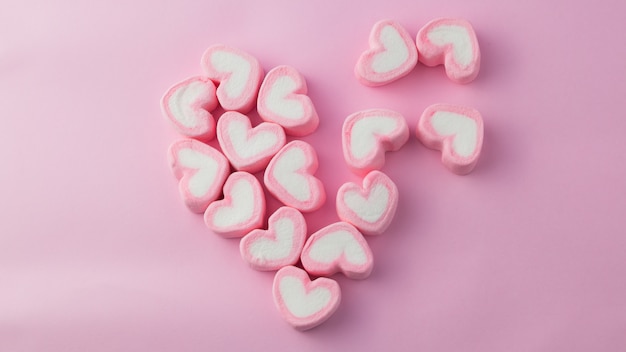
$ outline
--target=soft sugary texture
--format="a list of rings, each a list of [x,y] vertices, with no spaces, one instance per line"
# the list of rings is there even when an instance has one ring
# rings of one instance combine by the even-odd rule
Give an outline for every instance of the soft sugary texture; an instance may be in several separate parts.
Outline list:
[[[285,266],[276,273],[273,284],[273,295],[275,304],[278,310],[284,319],[295,328],[302,331],[310,329],[326,321],[337,309],[341,301],[341,291],[337,282],[328,278],[318,278],[312,282],[305,271],[293,266]]]
[[[304,246],[301,257],[302,264],[305,270],[312,275],[323,276],[328,276],[338,272],[342,272],[346,276],[353,279],[364,279],[369,276],[373,268],[373,255],[366,241],[363,236],[355,227],[348,223],[344,222],[336,222],[321,229],[310,236]]]
[[[388,19],[377,22],[372,29],[369,39],[370,48],[360,56],[355,67],[355,74],[361,83],[368,86],[378,86],[390,83],[408,74],[415,66],[418,60],[418,53],[414,41],[410,35],[398,22]]]
[[[259,114],[263,120],[276,123],[282,126],[285,130],[287,134],[294,136],[305,136],[315,131],[319,124],[319,119],[314,106],[311,100],[307,95],[307,87],[305,79],[295,68],[283,65],[274,68],[267,74],[260,88],[257,105],[257,109]]]
[[[462,19],[440,18],[431,21],[419,30],[416,40],[417,49],[419,53],[419,61],[428,66],[444,65],[447,76],[452,80],[458,83],[468,83],[475,79],[479,73],[481,57],[477,38],[472,25],[467,21]]]
[[[342,130],[342,143],[344,158],[350,169],[357,174],[364,175],[371,171],[381,169],[385,162],[385,151],[397,151],[406,143],[409,137],[409,129],[403,116],[398,112],[382,109],[371,109],[357,112],[348,116],[344,122]]]
[[[279,125],[272,123],[264,122],[253,128],[252,129],[249,117],[234,111],[229,111],[224,113],[219,119],[217,125],[217,137],[222,151],[236,170],[245,171],[252,173],[259,171],[265,168],[273,156],[285,145],[286,138],[283,130]]]
[[[163,114],[173,125],[176,130],[183,135],[194,138],[209,140],[215,137],[215,120],[211,113],[216,108],[218,104],[215,85],[209,78],[203,77],[191,77],[170,87],[161,100],[161,106]]]
[[[474,108],[444,104],[435,104],[425,109],[418,123],[416,134],[419,140],[426,146],[432,149],[441,150],[443,164],[455,173],[462,175],[471,172],[474,168],[480,156],[483,140],[483,120],[481,114]]]
[[[387,229],[394,217],[398,201],[398,190],[394,182],[386,175],[379,171],[372,171],[363,178],[363,187],[357,184],[351,182],[343,184],[338,190],[336,200],[336,205],[337,213],[340,219],[353,225],[364,234],[371,235],[380,235]]]
[[[205,51],[201,59],[201,63],[207,76],[218,85],[216,92],[217,98],[220,104],[224,110],[233,110],[245,113],[250,112],[255,105],[259,87],[264,74],[264,72],[256,58],[241,50],[223,45],[219,44],[210,47]]]
[[[293,208],[284,206],[275,211],[268,219],[268,230],[256,229],[252,231],[242,238],[240,242],[240,250],[242,258],[253,268],[258,270],[267,271],[277,270],[285,266],[292,265],[298,262],[306,237],[307,228],[306,222],[302,214],[297,210]]]
[[[179,179],[179,191],[184,202],[191,211],[198,213],[202,213],[206,210],[207,206],[219,196],[223,185],[230,171],[230,169],[227,159],[217,150],[201,142],[189,139],[177,141],[170,146],[168,153],[168,158],[171,170],[177,179]]]
[[[324,187],[320,180],[313,176],[318,167],[318,160],[315,150],[308,143],[298,140],[294,140],[283,147],[271,160],[264,174],[264,182],[267,189],[273,196],[285,204],[304,212],[309,212],[317,210],[322,206],[326,199]]]
[[[224,185],[223,191],[224,195],[224,199],[211,203],[206,210],[204,217],[205,224],[214,232],[224,237],[230,238],[235,237],[241,237],[247,233],[262,226],[265,213],[265,196],[259,181],[252,175],[246,172],[234,172],[229,176]]]

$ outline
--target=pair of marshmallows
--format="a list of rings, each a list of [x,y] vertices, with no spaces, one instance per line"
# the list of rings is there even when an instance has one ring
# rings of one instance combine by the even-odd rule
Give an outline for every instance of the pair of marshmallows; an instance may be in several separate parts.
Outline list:
[[[415,42],[407,32],[398,22],[391,20],[382,20],[376,23],[371,31],[369,39],[370,48],[363,53],[358,60],[355,69],[355,74],[361,83],[368,86],[378,86],[390,83],[408,74],[416,65],[418,61],[427,66],[435,66],[443,64],[447,75],[450,79],[458,83],[469,83],[477,76],[480,68],[480,51],[475,33],[470,23],[461,19],[440,18],[431,21],[419,30]]]

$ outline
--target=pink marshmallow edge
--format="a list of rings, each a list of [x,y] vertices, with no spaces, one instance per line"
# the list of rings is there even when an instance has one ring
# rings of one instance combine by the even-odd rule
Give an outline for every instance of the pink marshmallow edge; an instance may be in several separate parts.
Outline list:
[[[326,197],[324,187],[321,181],[313,175],[317,171],[318,165],[317,155],[313,147],[304,141],[294,140],[286,145],[273,157],[268,165],[264,174],[264,183],[268,192],[284,204],[297,209],[302,212],[311,212],[317,210],[324,204]],[[308,198],[304,200],[300,200],[293,196],[286,187],[282,185],[275,175],[275,171],[276,165],[282,157],[288,153],[291,149],[300,149],[304,156],[304,165],[293,172],[301,175],[305,178],[308,185],[310,193]]]
[[[368,86],[373,87],[387,84],[405,76],[411,72],[416,65],[418,60],[418,54],[415,43],[410,35],[400,23],[389,19],[378,21],[374,26],[370,32],[369,41],[369,49],[362,53],[357,62],[354,69],[355,75],[361,84]],[[390,71],[382,73],[376,73],[372,66],[374,60],[377,55],[386,51],[386,49],[381,41],[381,31],[388,26],[393,27],[404,41],[409,55],[407,59],[398,67]]]
[[[445,104],[435,104],[426,108],[421,117],[416,128],[416,136],[425,146],[431,149],[440,150],[442,153],[442,163],[453,172],[460,175],[464,175],[470,173],[475,167],[481,154],[483,139],[483,120],[481,114],[474,108]],[[477,126],[476,147],[474,153],[468,157],[461,156],[456,153],[452,145],[455,135],[450,135],[442,136],[433,128],[431,120],[434,114],[439,111],[444,111],[456,113],[472,119],[476,122]]]
[[[329,276],[339,272],[344,274],[348,278],[359,280],[366,279],[371,273],[374,264],[373,255],[367,242],[361,233],[352,225],[346,222],[336,222],[325,227],[312,234],[307,240],[302,251],[301,257],[301,261],[304,268],[309,274],[319,276]],[[344,251],[330,262],[319,262],[312,258],[310,253],[316,242],[324,237],[338,231],[344,231],[349,233],[356,241],[363,251],[366,257],[366,261],[362,264],[352,263],[348,261]]]
[[[177,132],[185,136],[205,140],[212,140],[215,136],[215,120],[211,113],[216,108],[218,104],[215,85],[209,78],[203,77],[191,77],[170,87],[161,99],[161,109],[164,116],[170,121]],[[186,89],[195,82],[204,85],[207,91],[195,100],[191,102],[191,109],[195,116],[196,124],[190,127],[186,126],[180,121],[181,117],[175,112],[170,109],[171,100],[173,99],[180,93],[184,94]],[[183,102],[173,102],[180,104]]]
[[[311,281],[307,273],[303,270],[293,266],[286,266],[279,270],[275,275],[273,283],[273,295],[275,304],[278,310],[285,320],[292,326],[298,330],[303,331],[308,330],[317,326],[324,322],[333,315],[338,308],[341,301],[341,291],[337,282],[328,278],[321,277]],[[317,312],[311,315],[303,317],[299,317],[293,314],[287,305],[283,296],[280,291],[280,281],[286,277],[292,277],[301,282],[304,288],[305,294],[309,294],[312,291],[318,288],[326,288],[330,293],[330,300],[327,305]]]
[[[261,84],[257,102],[257,110],[262,119],[268,122],[273,122],[278,124],[284,128],[286,133],[290,135],[299,137],[308,135],[315,131],[319,124],[319,118],[312,101],[307,95],[308,91],[305,79],[296,69],[290,66],[282,65],[270,70]],[[290,77],[295,83],[296,87],[289,93],[285,95],[284,99],[298,102],[302,106],[304,113],[300,118],[292,118],[284,116],[277,112],[273,111],[267,103],[276,82],[280,77]]]
[[[397,207],[399,196],[397,186],[388,176],[381,172],[375,170],[366,175],[363,181],[363,187],[351,182],[343,184],[338,190],[336,198],[336,207],[338,216],[341,220],[351,224],[364,234],[369,235],[380,235],[386,230],[393,220]],[[376,185],[381,185],[387,189],[388,195],[387,203],[384,211],[376,221],[372,222],[365,219],[351,208],[344,200],[347,193],[352,192],[359,194],[367,200]]]
[[[207,208],[204,214],[204,219],[205,223],[209,229],[225,238],[229,238],[242,237],[247,233],[262,226],[264,219],[266,208],[265,196],[262,188],[258,180],[252,175],[246,172],[239,171],[231,174],[226,181],[223,188],[224,199],[212,202]],[[238,206],[234,202],[232,196],[233,189],[239,180],[243,180],[252,186],[252,193],[245,196],[251,197],[254,204],[252,214],[246,219],[239,223],[226,226],[221,226],[216,223],[216,216],[219,211],[224,208],[229,208]]]
[[[374,170],[379,170],[385,165],[385,151],[397,151],[408,141],[410,133],[405,119],[402,114],[391,110],[381,109],[370,109],[356,112],[348,116],[344,122],[342,129],[342,144],[344,159],[348,167],[357,175],[363,176]],[[375,133],[375,138],[377,145],[368,154],[361,158],[355,157],[350,149],[352,134],[352,130],[357,121],[373,116],[379,116],[390,117],[397,121],[396,128],[386,135]]]
[[[220,152],[210,146],[195,140],[187,139],[175,142],[169,147],[168,154],[168,159],[170,167],[174,175],[179,181],[179,192],[184,202],[189,209],[196,213],[203,213],[211,202],[213,202],[220,195],[222,186],[230,172],[230,168],[227,160]],[[216,176],[211,186],[204,195],[198,197],[193,195],[189,189],[189,182],[196,174],[198,170],[181,165],[179,161],[179,152],[184,149],[188,149],[203,154],[216,161],[217,165],[217,169]]]
[[[237,111],[243,113],[249,113],[255,106],[259,88],[264,75],[264,71],[256,58],[249,54],[239,49],[220,44],[216,44],[206,49],[201,59],[201,64],[206,74],[217,86],[216,93],[219,103],[224,110],[231,111]],[[226,90],[225,86],[233,73],[229,71],[219,71],[213,64],[211,60],[212,55],[217,52],[223,52],[233,54],[238,56],[249,63],[250,69],[248,78],[242,93],[235,97],[231,97]]]
[[[435,66],[443,64],[445,68],[446,74],[452,81],[463,84],[473,81],[478,75],[480,70],[481,56],[478,41],[474,30],[470,22],[462,19],[440,18],[431,21],[419,30],[416,39],[416,44],[419,55],[419,61],[427,66]],[[464,27],[469,35],[473,56],[469,64],[465,67],[461,66],[454,57],[454,48],[452,44],[443,45],[443,46],[433,44],[428,38],[428,32],[442,25],[450,25]]]
[[[277,270],[283,267],[297,263],[299,259],[306,238],[307,228],[306,222],[302,214],[294,208],[283,206],[277,210],[268,218],[268,230],[257,229],[253,230],[243,237],[240,242],[240,252],[243,259],[254,269],[262,271],[270,271]],[[281,258],[274,258],[268,259],[253,255],[251,248],[257,241],[262,240],[270,241],[275,244],[279,243],[275,227],[278,221],[283,219],[289,219],[293,225],[293,231],[291,234],[291,244],[289,253],[285,256]]]
[[[235,111],[224,112],[218,121],[217,126],[217,137],[222,151],[235,169],[239,171],[245,171],[250,173],[254,173],[262,170],[266,167],[273,156],[285,145],[286,139],[284,131],[279,125],[272,123],[264,122],[252,128],[250,120],[247,116]],[[245,149],[249,152],[253,150],[254,154],[249,156],[241,156],[234,144],[235,142],[229,132],[230,123],[237,123],[245,126],[246,142],[263,133],[270,133],[276,136],[276,142],[272,145],[262,150],[251,145],[240,146],[241,149]]]

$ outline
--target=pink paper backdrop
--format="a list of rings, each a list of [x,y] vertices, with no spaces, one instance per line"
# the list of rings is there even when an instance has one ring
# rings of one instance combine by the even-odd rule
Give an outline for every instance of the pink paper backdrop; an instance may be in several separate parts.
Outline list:
[[[626,150],[624,146],[626,75],[624,0],[587,1],[418,0],[365,2],[357,1],[90,1],[6,1],[0,14],[0,161],[0,351],[350,351],[626,351]],[[439,102],[470,105],[482,112],[486,126],[483,158],[473,173],[462,178],[449,172],[439,163],[440,154],[425,148],[413,136],[401,151],[388,155],[384,171],[397,182],[401,197],[396,219],[386,235],[368,239],[375,256],[375,268],[369,280],[355,281],[336,275],[344,300],[335,315],[321,326],[304,334],[291,329],[277,314],[271,296],[272,273],[251,271],[238,255],[238,241],[222,239],[206,229],[200,217],[184,209],[164,156],[168,145],[178,137],[160,114],[159,98],[171,84],[200,72],[199,59],[204,49],[215,42],[239,47],[255,55],[267,70],[279,64],[294,65],[305,77],[322,121],[318,132],[304,139],[317,149],[320,161],[319,175],[330,197],[323,209],[306,217],[312,231],[336,220],[333,196],[342,183],[356,180],[341,159],[340,127],[345,117],[356,110],[379,107],[403,112],[412,130],[425,106]],[[482,48],[483,66],[477,81],[463,86],[450,82],[440,68],[418,67],[406,78],[381,88],[365,88],[353,77],[353,64],[366,47],[370,27],[379,19],[392,18],[401,22],[413,36],[428,21],[439,16],[462,17],[473,22]]]

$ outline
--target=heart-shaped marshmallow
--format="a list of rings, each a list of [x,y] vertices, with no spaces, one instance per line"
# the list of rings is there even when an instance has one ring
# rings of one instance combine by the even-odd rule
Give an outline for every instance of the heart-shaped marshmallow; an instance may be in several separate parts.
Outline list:
[[[270,71],[266,76],[261,86],[258,98],[257,107],[258,112],[263,120],[276,123],[282,126],[285,130],[287,134],[294,136],[305,136],[315,131],[319,124],[319,119],[314,106],[311,100],[307,95],[307,86],[304,78],[295,68],[288,66],[278,66]]]
[[[179,190],[182,198],[190,210],[197,213],[203,213],[209,204],[217,198],[220,194],[221,189],[230,171],[228,162],[224,156],[217,150],[205,144],[195,140],[187,139],[178,141],[172,144],[169,149],[168,154],[169,163],[172,171],[177,179],[179,179]]]
[[[354,113],[345,119],[342,130],[342,144],[345,161],[352,171],[360,175],[364,175],[383,166],[385,161],[385,151],[394,151],[399,149],[407,142],[409,135],[409,130],[404,118],[400,113],[383,109],[371,109]]]
[[[341,291],[337,282],[328,278],[321,278],[311,281],[306,272],[303,270],[293,266],[285,266],[276,273],[273,284],[273,295],[275,304],[278,310],[285,320],[294,327],[299,330],[308,330],[326,321],[337,309],[341,300]]]
[[[240,242],[240,250],[242,258],[254,269],[266,271],[277,270],[285,266],[292,265],[298,262],[305,241],[307,228],[305,220],[302,214],[296,209],[289,207],[281,207],[272,214],[268,220],[268,230],[255,229],[242,238]]]
[[[233,110],[245,113],[249,112],[254,107],[259,88],[264,72],[256,58],[241,50],[223,45],[219,44],[210,47],[205,51],[201,59],[201,63],[208,77],[218,85],[216,92],[218,101],[224,110]]]
[[[328,276],[338,272],[342,272],[346,276],[353,279],[364,279],[369,276],[373,268],[373,255],[366,241],[363,236],[355,227],[348,223],[344,222],[336,222],[321,229],[310,236],[304,246],[301,257],[302,265],[307,272],[313,275],[324,276]]]
[[[370,34],[369,41],[370,48],[360,56],[355,67],[355,74],[361,83],[368,86],[378,86],[386,84],[396,80],[408,74],[415,66],[418,60],[418,53],[414,42],[409,34],[398,22],[391,20],[381,20],[375,24]]]
[[[483,121],[480,113],[473,108],[443,104],[435,104],[425,109],[418,123],[416,134],[419,140],[426,146],[432,149],[441,150],[442,154],[442,162],[452,171],[458,174],[466,174],[472,171],[478,160],[481,152],[483,140]]]
[[[211,113],[216,108],[218,104],[215,85],[210,79],[203,77],[193,77],[176,84],[167,90],[161,101],[161,106],[164,116],[170,120],[177,131],[182,134],[189,137],[209,140],[215,137],[215,121]]]
[[[246,172],[235,172],[229,176],[224,185],[223,191],[224,195],[224,199],[210,204],[206,210],[204,217],[205,224],[214,232],[228,238],[236,237],[240,237],[253,230],[261,227],[265,213],[265,197],[261,186],[258,180],[252,175]]]
[[[428,66],[444,65],[447,76],[452,80],[458,83],[468,83],[475,79],[479,73],[481,57],[477,38],[472,26],[468,21],[461,19],[440,18],[431,21],[419,30],[416,40],[417,49],[419,53],[419,61]]]
[[[336,200],[336,207],[338,215],[340,219],[353,225],[364,234],[373,235],[377,235],[381,234],[386,230],[393,219],[397,207],[398,199],[398,189],[392,180],[386,175],[379,171],[372,171],[363,178],[363,187],[351,182],[343,184],[338,190]]]
[[[294,140],[283,147],[271,160],[264,174],[264,182],[267,189],[271,194],[286,205],[290,206],[304,212],[310,212],[319,209],[325,201],[326,197],[323,185],[320,180],[313,176],[318,167],[318,163],[317,156],[314,149],[307,143],[299,140]]]
[[[217,136],[221,149],[235,169],[252,173],[259,171],[266,167],[270,160],[285,144],[286,137],[284,131],[279,125],[272,123],[264,122],[253,128],[252,129],[249,117],[234,111],[230,111],[224,113],[219,119],[217,125]]]

